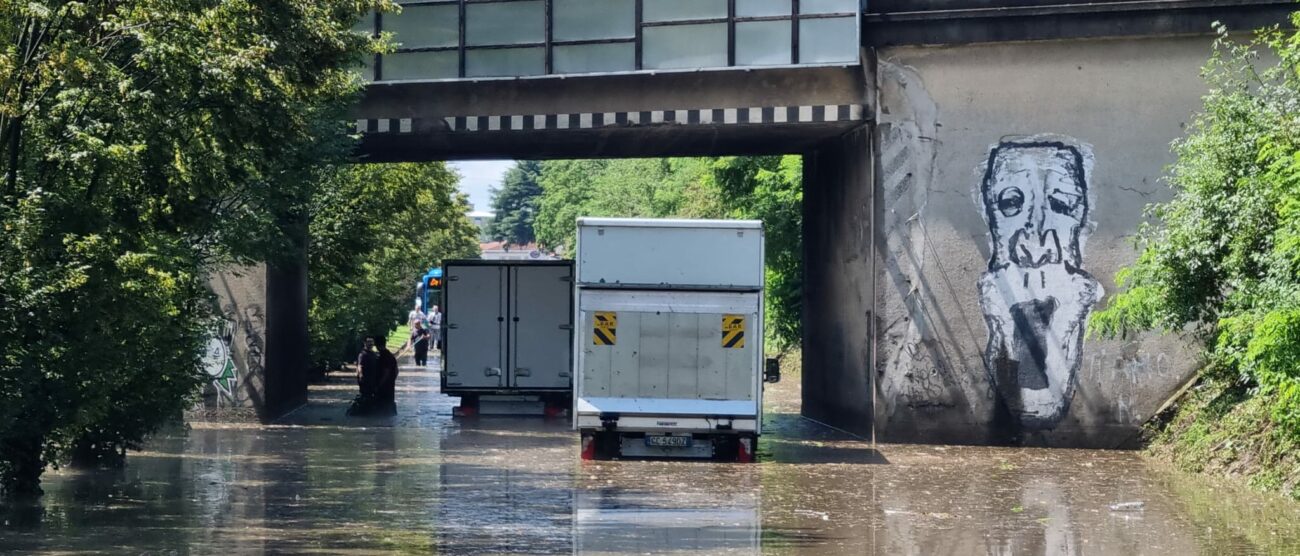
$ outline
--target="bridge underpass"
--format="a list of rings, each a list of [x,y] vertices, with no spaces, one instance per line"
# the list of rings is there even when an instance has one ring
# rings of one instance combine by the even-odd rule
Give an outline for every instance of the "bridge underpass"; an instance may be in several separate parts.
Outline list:
[[[1195,372],[1194,352],[1175,338],[1150,335],[1118,341],[1082,337],[1082,322],[1116,290],[1113,273],[1136,256],[1127,239],[1142,220],[1142,206],[1169,197],[1159,178],[1171,158],[1168,148],[1200,104],[1199,68],[1208,56],[1212,20],[1243,30],[1282,21],[1292,5],[1278,1],[1231,0],[1083,3],[1036,0],[873,2],[854,15],[854,34],[815,62],[803,63],[799,31],[810,21],[844,19],[843,12],[800,14],[816,1],[758,2],[777,15],[742,16],[743,0],[719,1],[720,11],[649,21],[646,0],[629,0],[632,22],[596,39],[559,40],[563,0],[502,2],[527,11],[541,6],[541,33],[516,27],[485,30],[498,38],[475,42],[472,2],[409,2],[407,8],[452,9],[466,22],[436,41],[396,38],[406,46],[370,65],[372,83],[355,113],[365,162],[485,159],[528,159],[799,154],[805,159],[805,263],[803,412],[814,419],[879,440],[1115,447],[1131,444],[1140,425]],[[290,407],[305,390],[305,271],[286,267],[266,274],[264,379],[268,406]],[[566,73],[557,63],[567,48],[603,46],[623,57],[604,73]],[[747,23],[789,26],[789,47],[750,56],[742,39]],[[667,31],[700,32],[705,52],[687,52],[655,37]],[[490,57],[503,52],[521,54],[526,63]],[[374,20],[375,30],[388,30],[386,16]],[[1049,186],[1046,175],[1067,177]]]

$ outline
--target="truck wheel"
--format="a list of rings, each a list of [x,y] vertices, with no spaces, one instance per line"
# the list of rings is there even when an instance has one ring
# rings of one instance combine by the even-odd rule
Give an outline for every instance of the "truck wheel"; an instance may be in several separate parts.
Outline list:
[[[458,417],[474,417],[478,415],[479,411],[479,401],[477,395],[465,395],[460,398],[460,403],[457,407],[453,408],[453,416]]]
[[[619,456],[619,437],[617,433],[601,431],[592,433],[582,433],[581,438],[581,460],[607,460]]]
[[[582,433],[580,439],[580,456],[582,460],[593,460],[597,459],[598,444],[596,440],[596,435],[587,433]]]
[[[715,438],[714,459],[718,461],[745,463],[755,462],[756,440],[753,436],[722,436]]]
[[[756,461],[757,439],[752,436],[741,436],[736,442],[736,462],[741,463],[752,463]]]

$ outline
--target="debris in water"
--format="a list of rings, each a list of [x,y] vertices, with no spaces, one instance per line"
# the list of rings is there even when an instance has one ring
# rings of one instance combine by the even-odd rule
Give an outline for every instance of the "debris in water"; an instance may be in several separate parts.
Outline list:
[[[1112,511],[1142,511],[1145,505],[1144,502],[1137,501],[1133,502],[1125,502],[1113,504],[1108,507]]]
[[[810,510],[800,509],[796,509],[794,513],[796,514],[809,516],[814,517],[820,517],[821,520],[825,521],[829,521],[829,514],[825,512],[821,512]]]

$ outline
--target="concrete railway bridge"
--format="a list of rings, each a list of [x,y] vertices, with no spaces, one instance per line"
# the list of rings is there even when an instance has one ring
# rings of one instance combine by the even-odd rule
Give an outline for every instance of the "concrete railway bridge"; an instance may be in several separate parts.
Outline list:
[[[1131,444],[1140,425],[1195,373],[1195,352],[1175,337],[1149,335],[1122,340],[1083,338],[1081,324],[1117,290],[1112,275],[1137,256],[1129,242],[1146,204],[1170,197],[1158,178],[1172,159],[1168,144],[1182,134],[1206,90],[1197,73],[1210,53],[1214,20],[1242,31],[1285,21],[1294,4],[1275,0],[1150,0],[1082,2],[1069,0],[435,0],[399,2],[405,10],[363,21],[362,32],[393,32],[401,48],[364,68],[371,82],[354,114],[364,160],[376,162],[483,159],[527,159],[798,154],[804,156],[804,413],[814,419],[878,440],[1114,447]],[[212,279],[234,328],[229,347],[236,374],[225,400],[274,416],[303,402],[307,388],[306,270],[302,258]]]

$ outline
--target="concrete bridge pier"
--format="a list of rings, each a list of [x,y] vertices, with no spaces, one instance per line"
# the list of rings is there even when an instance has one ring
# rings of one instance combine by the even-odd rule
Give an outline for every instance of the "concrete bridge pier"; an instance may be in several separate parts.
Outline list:
[[[804,154],[804,229],[803,368],[802,379],[803,413],[814,420],[833,425],[863,437],[871,438],[873,405],[872,344],[866,340],[872,336],[874,285],[871,280],[873,263],[873,201],[872,126],[864,125],[839,137],[826,141]]]

